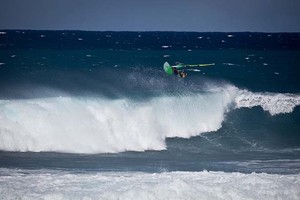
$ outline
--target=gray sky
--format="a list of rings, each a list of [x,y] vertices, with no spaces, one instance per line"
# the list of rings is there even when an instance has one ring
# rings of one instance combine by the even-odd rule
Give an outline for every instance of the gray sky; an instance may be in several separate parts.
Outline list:
[[[300,0],[0,0],[0,29],[20,29],[75,30],[120,31],[219,31],[227,32],[234,31],[282,32],[300,32]]]

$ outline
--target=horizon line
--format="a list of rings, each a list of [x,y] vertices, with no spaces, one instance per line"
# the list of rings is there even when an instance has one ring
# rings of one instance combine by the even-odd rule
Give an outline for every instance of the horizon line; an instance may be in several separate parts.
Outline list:
[[[88,32],[137,32],[141,33],[148,32],[166,32],[191,33],[300,33],[300,32],[294,31],[278,31],[274,32],[264,31],[184,31],[166,30],[152,30],[154,31],[140,30],[89,30],[71,29],[0,29],[0,31],[69,31]]]

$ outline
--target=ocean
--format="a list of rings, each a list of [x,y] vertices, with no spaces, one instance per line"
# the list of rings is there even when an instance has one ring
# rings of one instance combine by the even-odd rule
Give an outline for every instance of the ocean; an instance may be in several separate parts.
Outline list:
[[[231,33],[171,32],[112,32],[0,30],[0,199],[279,199],[300,199],[300,33],[255,33],[249,32]],[[163,62],[193,64],[206,63],[214,66],[185,68],[188,75],[185,79],[166,74],[163,69]]]

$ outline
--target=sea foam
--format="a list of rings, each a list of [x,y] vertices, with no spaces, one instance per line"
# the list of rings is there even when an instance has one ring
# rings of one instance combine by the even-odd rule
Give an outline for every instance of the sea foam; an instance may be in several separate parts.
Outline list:
[[[295,106],[299,105],[300,97],[296,95],[286,94],[254,93],[231,86],[212,92],[190,94],[158,96],[143,100],[138,100],[126,98],[114,99],[83,97],[63,97],[16,100],[0,100],[0,150],[9,151],[31,151],[35,152],[46,151],[77,153],[113,153],[129,151],[161,150],[166,149],[166,138],[174,137],[189,138],[205,132],[213,132],[221,128],[226,115],[230,110],[245,107],[250,108],[254,106],[260,106],[272,115],[292,112]]]
[[[125,172],[80,173],[79,174],[60,171],[51,171],[0,169],[0,188],[1,198],[6,199],[91,199],[164,199],[188,199],[192,200],[197,199],[276,199],[285,199],[290,200],[295,199],[299,199],[300,195],[300,174],[293,175],[259,174],[254,173],[250,174],[235,173],[213,172],[204,171],[202,172],[168,172],[153,174],[147,173]]]

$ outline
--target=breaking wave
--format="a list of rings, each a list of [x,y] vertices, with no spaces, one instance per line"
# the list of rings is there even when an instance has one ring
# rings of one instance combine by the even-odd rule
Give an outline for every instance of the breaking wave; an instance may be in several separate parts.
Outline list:
[[[256,106],[260,106],[272,115],[292,112],[294,108],[300,104],[300,96],[289,94],[255,93],[245,90],[241,90],[233,86],[227,86],[215,92],[210,92],[180,95],[165,95],[143,100],[138,100],[126,98],[115,99],[84,97],[62,97],[15,100],[0,100],[0,150],[9,151],[31,151],[35,152],[46,151],[77,153],[113,153],[127,151],[161,150],[166,149],[166,138],[175,137],[188,138],[206,132],[216,131],[221,128],[226,115],[230,110],[244,107],[249,108]]]

